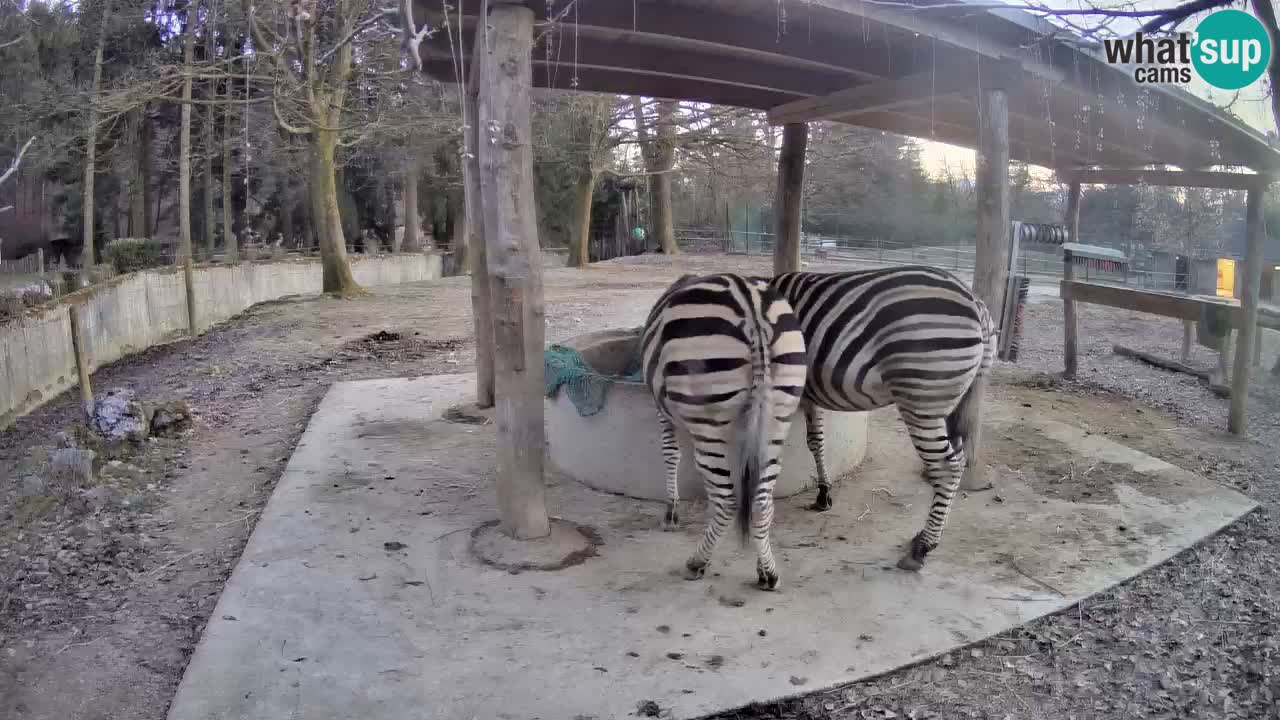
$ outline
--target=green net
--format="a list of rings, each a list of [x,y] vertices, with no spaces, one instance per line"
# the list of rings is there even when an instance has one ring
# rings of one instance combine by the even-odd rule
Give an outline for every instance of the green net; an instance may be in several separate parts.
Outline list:
[[[581,417],[597,414],[605,405],[607,388],[611,383],[623,384],[644,385],[639,357],[634,358],[625,375],[606,375],[599,372],[586,363],[578,351],[562,345],[552,344],[544,352],[546,397],[554,397],[561,386],[565,386],[565,392]]]

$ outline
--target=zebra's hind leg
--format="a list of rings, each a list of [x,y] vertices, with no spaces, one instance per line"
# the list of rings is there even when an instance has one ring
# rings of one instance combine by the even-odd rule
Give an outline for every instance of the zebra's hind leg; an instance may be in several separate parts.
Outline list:
[[[675,530],[679,523],[678,502],[678,470],[681,454],[673,423],[663,412],[659,411],[658,416],[660,425],[662,450],[666,474],[665,479],[666,483],[667,503],[663,524],[663,530],[668,531]]]
[[[933,501],[924,528],[914,536],[910,544],[909,552],[900,559],[898,567],[905,570],[916,571],[922,567],[926,556],[938,546],[945,522],[959,485],[964,465],[963,449],[954,448],[949,441],[944,419],[915,418],[902,411],[902,416],[907,425],[913,444],[924,462],[928,478],[934,489]]]
[[[802,401],[801,405],[805,416],[807,445],[813,457],[817,474],[818,495],[811,509],[819,511],[829,510],[833,505],[833,495],[830,481],[825,462],[825,436],[823,424],[823,416],[821,410],[808,401]]]
[[[762,589],[775,590],[780,586],[780,576],[772,550],[769,536],[774,513],[774,489],[781,470],[780,457],[782,453],[782,444],[788,433],[791,421],[789,417],[775,417],[769,424],[768,443],[762,446],[764,453],[763,462],[759,468],[760,477],[752,501],[751,537],[757,553],[757,570],[759,583]]]
[[[694,461],[703,477],[708,504],[708,518],[703,537],[695,552],[686,562],[687,578],[691,580],[702,578],[721,536],[735,514],[737,503],[733,474],[729,466],[726,451],[729,444],[727,435],[733,431],[733,424],[726,424],[721,426],[702,428],[693,440]]]

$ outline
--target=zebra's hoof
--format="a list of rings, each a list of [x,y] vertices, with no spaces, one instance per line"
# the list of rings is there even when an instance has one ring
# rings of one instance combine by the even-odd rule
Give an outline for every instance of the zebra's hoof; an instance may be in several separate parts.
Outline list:
[[[923,566],[923,561],[915,558],[910,554],[906,554],[897,562],[897,568],[913,572],[919,571]]]
[[[696,559],[690,558],[686,564],[686,568],[685,579],[690,580],[697,580],[701,579],[705,576],[706,568],[706,563],[699,563]]]
[[[833,498],[829,488],[820,486],[817,497],[810,509],[821,512],[833,508]]]
[[[663,523],[663,530],[669,532],[676,530],[679,523],[679,518],[678,511],[673,507],[669,507],[666,511]]]
[[[758,569],[758,581],[761,588],[765,590],[774,591],[778,589],[780,585],[780,575],[776,572],[768,572]]]
[[[926,556],[936,547],[936,543],[930,543],[924,538],[922,533],[919,533],[911,539],[909,553],[903,556],[898,563],[898,568],[912,572],[920,570],[923,566]]]

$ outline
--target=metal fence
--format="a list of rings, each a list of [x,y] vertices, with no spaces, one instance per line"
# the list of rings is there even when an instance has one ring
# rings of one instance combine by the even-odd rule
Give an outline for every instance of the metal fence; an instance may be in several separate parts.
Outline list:
[[[876,238],[862,238],[804,233],[801,239],[801,256],[808,260],[892,265],[905,264],[926,265],[959,272],[972,272],[975,268],[976,246],[969,244],[923,246]],[[1092,264],[1085,264],[1077,268],[1077,279],[1153,289],[1176,289],[1178,276],[1175,272],[1133,268],[1129,266],[1111,270]],[[1020,245],[1015,268],[1021,275],[1060,279],[1063,275],[1063,256],[1061,246],[1037,244]],[[774,233],[737,230],[729,234],[723,243],[726,253],[772,256]],[[702,240],[715,235],[715,231],[683,228],[678,232],[683,243],[685,238]]]

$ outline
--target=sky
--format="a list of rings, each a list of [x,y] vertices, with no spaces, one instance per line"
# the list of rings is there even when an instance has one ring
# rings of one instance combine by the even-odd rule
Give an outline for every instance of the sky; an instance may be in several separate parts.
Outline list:
[[[1212,88],[1193,72],[1193,82],[1186,90],[1220,107],[1231,105],[1231,110],[1240,118],[1261,132],[1274,131],[1275,127],[1262,79],[1241,90],[1238,94]],[[962,171],[967,175],[972,176],[975,162],[974,151],[922,139],[922,161],[930,173],[939,173],[948,167],[955,173]],[[1030,4],[1041,7],[1085,9],[1089,7],[1115,9],[1148,9],[1172,7],[1179,4],[1178,0],[1139,0],[1128,2],[1113,0],[1096,0],[1090,3],[1083,0],[1035,0],[1025,3],[1014,0],[1003,0],[1009,7],[1026,9]],[[1116,19],[1111,26],[1118,34],[1128,34],[1137,29],[1143,21],[1138,19]],[[1206,14],[1202,14],[1183,24],[1181,29],[1194,30],[1196,25]],[[1079,24],[1091,22],[1092,18],[1078,16],[1071,19]]]

